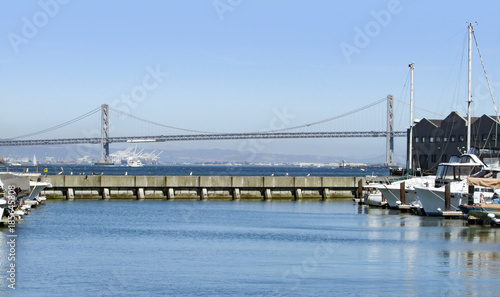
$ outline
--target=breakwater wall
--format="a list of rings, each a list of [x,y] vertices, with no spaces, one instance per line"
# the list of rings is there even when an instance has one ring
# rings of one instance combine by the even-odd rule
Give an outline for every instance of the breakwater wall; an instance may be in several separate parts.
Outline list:
[[[298,177],[284,176],[280,177],[270,176],[47,176],[43,179],[50,182],[53,186],[40,193],[50,199],[128,199],[201,200],[300,200],[304,199],[317,200],[323,200],[342,197],[343,198],[358,197],[363,194],[361,187],[365,181],[363,177]]]

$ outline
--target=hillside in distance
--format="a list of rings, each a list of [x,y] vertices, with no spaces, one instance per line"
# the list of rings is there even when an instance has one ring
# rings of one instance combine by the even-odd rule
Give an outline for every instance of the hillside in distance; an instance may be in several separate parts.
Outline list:
[[[380,164],[385,162],[385,156],[381,155],[367,156],[328,156],[304,154],[298,155],[286,154],[258,153],[254,154],[247,151],[243,151],[227,149],[211,149],[165,150],[144,148],[143,153],[149,153],[155,151],[156,154],[161,153],[158,158],[158,163],[249,163],[284,164],[299,163],[340,164],[344,159],[346,163]],[[24,162],[32,161],[35,155],[38,163],[49,162],[66,162],[75,163],[83,160],[91,162],[99,161],[100,150],[96,146],[69,145],[67,146],[44,146],[22,147],[4,147],[0,149],[0,157],[9,160],[23,161]],[[118,150],[111,149],[111,154],[116,153]],[[137,148],[137,153],[141,150]]]

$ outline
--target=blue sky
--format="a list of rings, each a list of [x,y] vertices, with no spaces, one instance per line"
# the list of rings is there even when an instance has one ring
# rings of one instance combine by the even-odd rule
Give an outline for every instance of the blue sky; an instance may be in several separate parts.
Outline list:
[[[466,86],[466,35],[468,22],[479,22],[474,28],[493,89],[500,87],[499,62],[500,20],[496,15],[500,5],[497,1],[395,1],[274,1],[252,0],[146,1],[86,1],[68,0],[14,1],[0,0],[0,94],[2,98],[2,138],[14,137],[64,122],[100,106],[104,103],[155,122],[194,130],[232,132],[244,132],[299,125],[335,116],[366,105],[392,94],[398,99],[408,101],[408,63],[415,61],[415,105],[445,115],[455,109],[465,116]],[[259,145],[261,152],[347,156],[361,153],[369,158],[379,158],[385,154],[385,139],[322,139],[306,140],[270,141]],[[343,123],[318,126],[318,130],[340,129],[371,130],[384,126],[386,107],[382,105]],[[476,91],[473,115],[494,114],[493,104],[484,87],[484,76],[474,47],[473,87]],[[165,149],[223,148],[236,149],[242,146],[240,141],[163,144]],[[97,132],[82,122],[49,137],[77,137]],[[396,129],[404,129],[408,123],[408,108],[396,107]],[[136,129],[150,129],[137,124],[130,123],[115,133],[135,133]],[[404,144],[398,139],[396,155],[404,159]],[[440,118],[417,109],[415,117]],[[280,112],[290,116],[283,122]],[[163,134],[180,132],[167,130]]]

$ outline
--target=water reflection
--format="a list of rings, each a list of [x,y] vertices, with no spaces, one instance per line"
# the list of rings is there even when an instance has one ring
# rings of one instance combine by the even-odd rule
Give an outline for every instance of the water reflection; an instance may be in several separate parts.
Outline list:
[[[496,228],[492,228],[480,226],[476,226],[472,225],[465,229],[462,229],[460,236],[466,239],[470,242],[481,243],[497,243],[500,238],[500,229]]]
[[[481,283],[495,281],[500,272],[500,229],[473,225],[468,227],[467,221],[459,219],[451,219],[439,217],[426,217],[385,209],[362,206],[358,206],[357,212],[364,215],[365,224],[367,228],[367,238],[373,242],[386,244],[371,244],[366,247],[367,259],[370,263],[379,263],[386,260],[387,267],[396,262],[400,267],[398,278],[403,280],[407,288],[424,294],[426,289],[421,287],[422,283],[436,282],[439,278],[443,282],[439,285],[442,295],[460,295],[475,296],[482,295],[487,296],[496,294],[496,288],[490,285],[486,287]]]
[[[261,288],[271,285],[284,293],[279,296],[324,295],[335,291],[337,295],[350,295],[354,291],[361,295],[400,295],[411,296],[434,295],[466,296],[495,295],[500,263],[499,229],[465,225],[465,221],[431,217],[423,217],[392,210],[353,205],[351,201],[318,202],[226,202],[102,201],[96,202],[68,201],[49,203],[28,218],[23,226],[23,234],[30,234],[30,240],[25,236],[19,249],[24,270],[19,279],[23,296],[37,296],[42,289],[48,297],[78,279],[78,284],[70,288],[81,295],[91,295],[89,290],[118,293],[105,280],[118,284],[126,284],[132,294],[152,289],[158,295],[169,295],[162,291],[168,284],[171,295],[187,295],[184,290],[190,290],[193,296],[216,295],[212,289],[214,284],[226,295],[269,295]],[[7,272],[7,251],[4,244],[0,244],[0,269]],[[289,278],[282,279],[287,272],[295,272],[292,284],[299,283],[298,288],[290,289]],[[140,214],[140,219],[130,225],[130,217]],[[30,282],[30,275],[40,275],[40,281]],[[7,242],[6,232],[0,232],[0,240]],[[6,288],[5,278],[0,277],[1,285]],[[103,280],[102,275],[112,276]]]
[[[478,246],[474,244],[472,248],[462,250],[462,247],[446,249],[437,253],[439,261],[439,272],[444,278],[449,280],[449,289],[460,290],[458,295],[477,296],[492,296],[497,295],[497,290],[495,286],[481,285],[482,282],[487,282],[491,280],[495,281],[500,271],[500,254],[496,246],[490,246],[491,250],[482,250],[483,246],[478,250],[474,249]]]

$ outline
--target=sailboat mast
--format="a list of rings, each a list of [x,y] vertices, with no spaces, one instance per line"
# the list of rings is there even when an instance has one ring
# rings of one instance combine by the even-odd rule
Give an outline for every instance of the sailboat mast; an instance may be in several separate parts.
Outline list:
[[[472,94],[471,81],[472,77],[471,75],[472,61],[471,63],[472,57],[472,24],[469,24],[468,29],[468,104],[467,125],[467,152],[469,152],[471,147],[471,114]]]
[[[412,168],[413,158],[412,154],[413,136],[412,138],[413,132],[413,112],[414,114],[413,108],[414,104],[413,99],[413,79],[414,67],[414,63],[412,62],[409,66],[411,70],[410,91],[410,123],[409,136],[408,161],[407,170],[410,175],[412,172]]]

